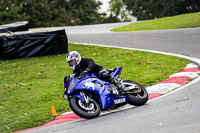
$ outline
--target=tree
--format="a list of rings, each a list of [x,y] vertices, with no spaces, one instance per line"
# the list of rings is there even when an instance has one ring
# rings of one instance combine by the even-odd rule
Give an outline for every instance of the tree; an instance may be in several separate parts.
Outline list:
[[[98,8],[99,10],[100,6],[102,3],[98,1],[97,3],[95,0],[72,0],[71,2],[70,0],[71,11],[73,15],[77,18],[79,18],[81,22],[80,24],[93,24],[98,23],[99,20],[101,23],[101,15],[102,14],[98,13]]]
[[[110,7],[109,11],[111,12],[112,16],[109,17],[116,17],[116,21],[118,17],[118,21],[121,21],[119,20],[124,21],[130,21],[130,19],[128,17],[128,13],[126,9],[125,10],[125,6],[123,2],[121,1],[123,0],[111,0],[109,3],[109,9]]]
[[[112,12],[115,16],[119,16],[120,14],[120,12],[123,6],[123,4],[121,0],[111,0],[109,3],[110,10],[109,8],[110,12]]]
[[[40,27],[61,26],[74,25],[83,24],[88,24],[103,23],[104,21],[102,15],[103,14],[98,13],[99,6],[103,3],[99,2],[94,1],[96,0],[1,0],[0,3],[0,24],[13,23],[11,22],[22,21],[28,21],[31,28],[32,27]]]
[[[189,13],[196,12],[200,11],[200,1],[198,0],[123,0],[123,1],[126,5],[126,9],[130,11],[132,15],[137,17],[138,20],[141,20],[158,18],[166,16],[171,16],[185,13]]]

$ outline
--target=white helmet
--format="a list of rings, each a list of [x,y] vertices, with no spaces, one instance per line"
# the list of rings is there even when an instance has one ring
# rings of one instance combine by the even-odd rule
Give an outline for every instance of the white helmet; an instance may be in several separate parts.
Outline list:
[[[76,67],[76,66],[80,64],[81,60],[81,55],[76,51],[72,51],[68,53],[66,57],[66,61],[69,63],[70,69],[71,67],[74,71]]]

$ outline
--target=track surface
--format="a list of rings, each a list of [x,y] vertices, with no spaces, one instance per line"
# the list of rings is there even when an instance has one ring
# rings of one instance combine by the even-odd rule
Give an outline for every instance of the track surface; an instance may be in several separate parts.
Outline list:
[[[49,132],[64,133],[68,132],[73,133],[80,133],[78,132],[87,133],[114,133],[112,132],[119,133],[123,132],[130,133],[134,132],[139,133],[149,132],[148,133],[194,133],[200,133],[200,81],[199,81],[181,90],[149,103],[144,106],[138,107],[133,107],[133,108],[101,116],[95,119],[89,120],[83,119],[64,123],[46,127],[29,131],[27,132]],[[111,24],[105,25],[80,26],[69,27],[65,29],[68,35],[69,42],[91,43],[98,44],[111,45],[135,48],[154,50],[173,53],[185,55],[200,58],[200,28],[183,29],[173,30],[146,31],[115,33],[107,31],[110,29],[117,26],[117,24]],[[80,32],[76,31],[80,29]],[[120,26],[123,24],[119,24]]]

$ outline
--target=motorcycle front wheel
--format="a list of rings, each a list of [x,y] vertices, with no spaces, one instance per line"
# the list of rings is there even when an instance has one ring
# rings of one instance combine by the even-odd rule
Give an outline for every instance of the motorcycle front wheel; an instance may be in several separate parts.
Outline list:
[[[133,93],[127,93],[126,95],[129,99],[129,101],[130,99],[129,104],[133,105],[138,106],[144,105],[148,100],[148,94],[146,90],[143,86],[136,82],[131,80],[126,80],[122,81],[125,83],[125,88],[126,86],[126,85],[130,85],[130,86],[132,85],[137,87],[137,91],[138,90],[140,91]]]
[[[83,118],[90,119],[98,117],[101,111],[99,104],[93,99],[91,98],[89,99],[89,103],[82,102],[78,97],[72,97],[69,101],[70,108],[71,108],[74,113]]]

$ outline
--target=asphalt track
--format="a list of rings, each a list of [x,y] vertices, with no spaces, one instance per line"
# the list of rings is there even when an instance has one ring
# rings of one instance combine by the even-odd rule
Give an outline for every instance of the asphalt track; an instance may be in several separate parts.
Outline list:
[[[112,132],[119,133],[123,132],[130,133],[136,132],[137,133],[145,133],[143,132],[154,133],[200,133],[200,82],[198,79],[194,84],[188,85],[182,89],[171,94],[153,101],[145,105],[140,107],[136,107],[101,116],[95,119],[89,120],[83,119],[50,126],[33,130],[27,131],[28,132],[41,133],[45,132],[67,133],[65,132],[74,133],[80,133],[78,132],[87,133],[114,133]],[[104,25],[81,26],[69,27],[65,29],[68,35],[69,42],[73,42],[88,43],[108,45],[144,49],[153,50],[178,54],[199,58],[200,58],[200,28],[183,29],[173,30],[146,31],[132,32],[121,32],[119,33],[109,32],[109,28],[110,29],[117,26],[118,24],[110,24]]]

